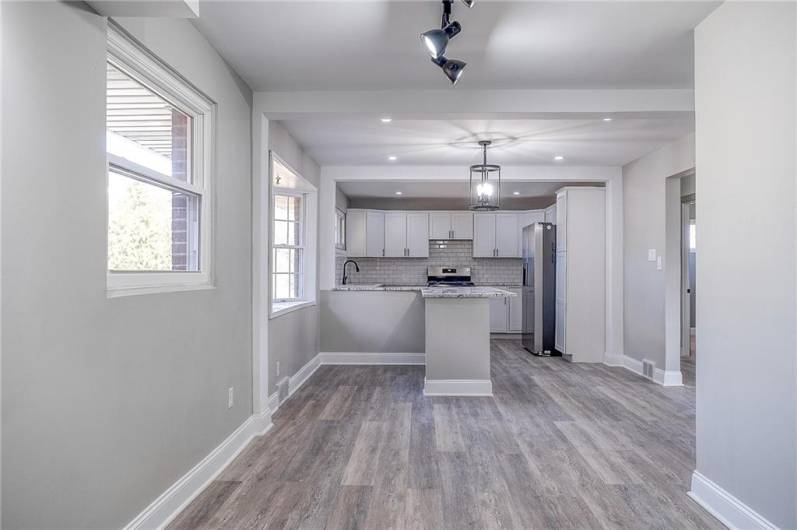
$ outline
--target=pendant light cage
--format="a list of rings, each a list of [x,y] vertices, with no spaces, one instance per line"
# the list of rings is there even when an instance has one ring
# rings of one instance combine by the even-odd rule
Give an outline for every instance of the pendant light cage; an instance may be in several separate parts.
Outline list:
[[[494,211],[500,209],[501,181],[501,166],[487,163],[487,148],[492,142],[485,140],[479,142],[483,150],[483,163],[470,166],[470,178],[469,182],[470,190],[470,209],[477,211]]]

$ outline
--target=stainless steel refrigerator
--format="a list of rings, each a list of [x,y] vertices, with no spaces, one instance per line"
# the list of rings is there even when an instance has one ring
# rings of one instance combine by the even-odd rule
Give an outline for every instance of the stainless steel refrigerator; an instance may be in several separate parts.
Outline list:
[[[522,306],[523,324],[522,343],[525,349],[534,354],[544,356],[557,355],[555,348],[555,262],[556,250],[555,225],[551,223],[542,223],[538,222],[524,228],[522,241],[523,253],[523,293]]]

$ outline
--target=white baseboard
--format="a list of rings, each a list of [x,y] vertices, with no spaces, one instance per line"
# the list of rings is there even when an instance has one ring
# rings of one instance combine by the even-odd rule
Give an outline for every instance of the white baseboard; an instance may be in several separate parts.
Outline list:
[[[425,379],[424,388],[424,395],[431,396],[492,396],[492,380],[435,380]]]
[[[271,427],[271,412],[251,416],[207,456],[163,493],[125,527],[126,530],[143,529],[159,529],[164,527],[170,522],[216,478],[219,474],[248,444],[255,437],[265,434]]]
[[[380,353],[358,352],[323,352],[319,354],[322,365],[425,365],[425,353]]]
[[[289,392],[288,397],[294,394],[313,374],[321,365],[321,358],[320,354],[317,354],[292,376],[289,379]]]
[[[718,485],[697,471],[693,471],[691,489],[688,493],[689,496],[730,529],[761,530],[777,530],[776,526]]]
[[[683,386],[683,380],[681,370],[662,370],[658,368],[655,368],[654,373],[654,382],[666,387],[677,386]]]
[[[643,362],[634,358],[623,354],[607,354],[605,356],[604,364],[615,367],[622,367],[634,373],[663,386],[683,386],[682,379],[682,372],[673,370],[667,371],[658,368],[654,368],[653,379],[643,376]]]

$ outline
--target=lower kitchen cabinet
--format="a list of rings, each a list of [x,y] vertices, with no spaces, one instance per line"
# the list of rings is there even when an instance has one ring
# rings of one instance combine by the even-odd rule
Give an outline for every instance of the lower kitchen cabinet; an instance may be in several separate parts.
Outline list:
[[[504,288],[518,295],[511,298],[494,298],[490,299],[490,329],[492,333],[520,333],[522,330],[522,288]]]

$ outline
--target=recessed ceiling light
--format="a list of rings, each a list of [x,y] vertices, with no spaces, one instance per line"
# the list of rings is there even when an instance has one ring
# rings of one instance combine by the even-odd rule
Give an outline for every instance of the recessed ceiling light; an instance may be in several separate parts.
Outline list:
[[[390,117],[383,117],[382,119],[381,117],[381,122],[384,123],[388,123],[392,122],[392,118]]]
[[[564,157],[561,155],[558,155],[554,156],[554,158],[555,161],[560,161],[564,160]]]
[[[520,192],[519,191],[515,191],[514,190],[513,195],[518,196],[520,195]]]
[[[403,192],[401,191],[397,191],[396,190],[395,195],[403,195]]]
[[[602,119],[604,120],[602,121],[607,122],[611,122],[613,119],[610,117],[606,117]]]
[[[388,157],[388,160],[391,161],[396,161],[397,159],[397,157],[392,155]]]

